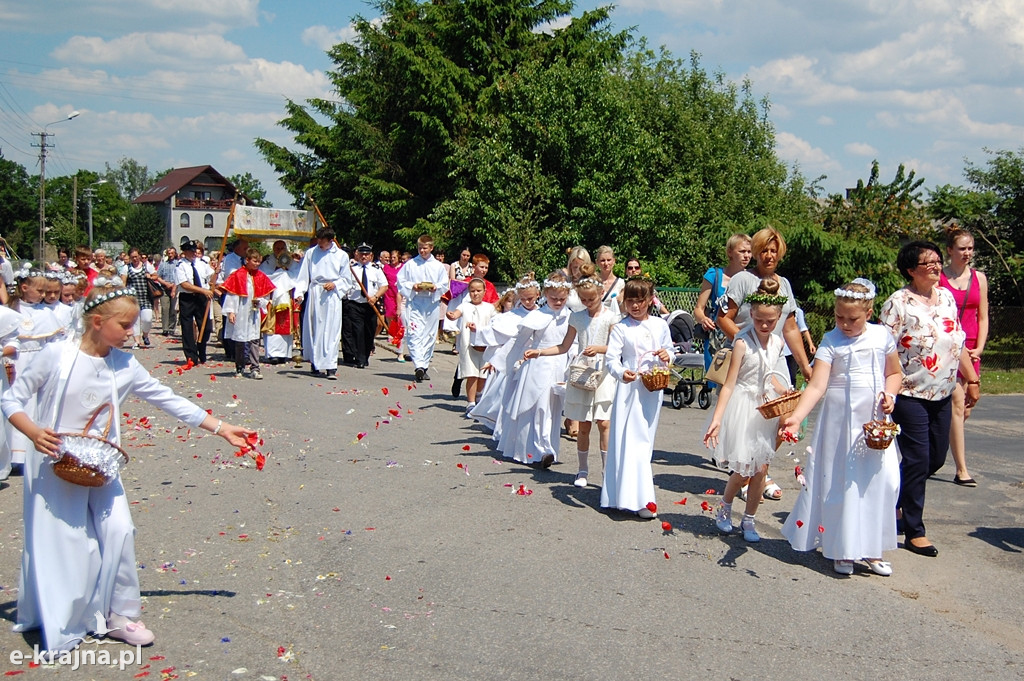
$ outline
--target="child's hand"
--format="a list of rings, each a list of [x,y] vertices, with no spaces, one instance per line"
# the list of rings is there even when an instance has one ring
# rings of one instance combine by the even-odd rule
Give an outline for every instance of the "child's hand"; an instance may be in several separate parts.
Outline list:
[[[667,364],[667,363],[671,362],[672,358],[668,351],[662,347],[656,354],[659,359]]]
[[[448,311],[450,312],[446,312],[446,318],[449,320],[454,321],[458,318],[457,317],[453,311]]]
[[[718,435],[720,429],[720,425],[717,421],[713,421],[708,428],[708,429],[704,436],[703,441],[706,447],[713,449],[717,447],[719,442]]]
[[[529,360],[535,358],[539,356],[539,349],[529,349],[524,352],[524,357],[523,355],[524,360]]]
[[[221,427],[220,431],[218,435],[228,441],[232,446],[239,447],[248,446],[248,436],[257,432],[253,430],[248,430],[240,426],[237,426],[224,422]]]
[[[884,414],[891,414],[894,408],[894,398],[890,394],[882,392],[881,397],[881,409]]]
[[[625,383],[629,383],[633,382],[637,379],[638,375],[635,371],[627,370],[623,372],[622,381]]]
[[[588,346],[583,349],[582,354],[585,356],[591,357],[597,354],[597,346]]]
[[[54,458],[60,458],[61,454],[62,444],[61,439],[55,431],[49,428],[40,428],[36,434],[32,439],[33,444],[37,450],[45,454]]]
[[[472,322],[471,322],[466,325],[467,329],[474,332],[476,331],[476,324]]]
[[[481,368],[481,372],[486,374],[494,371],[495,369],[491,363],[487,361]]]
[[[228,319],[229,323],[234,324],[236,323],[236,317],[235,313],[229,313],[228,315]]]

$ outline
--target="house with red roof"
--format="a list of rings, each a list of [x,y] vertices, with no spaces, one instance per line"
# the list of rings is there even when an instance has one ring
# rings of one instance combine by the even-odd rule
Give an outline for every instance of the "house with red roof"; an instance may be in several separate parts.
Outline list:
[[[173,169],[134,199],[133,203],[152,205],[159,209],[165,225],[165,244],[178,247],[183,237],[203,243],[208,251],[220,248],[236,194],[240,203],[246,204],[246,196],[239,194],[233,184],[210,165]]]

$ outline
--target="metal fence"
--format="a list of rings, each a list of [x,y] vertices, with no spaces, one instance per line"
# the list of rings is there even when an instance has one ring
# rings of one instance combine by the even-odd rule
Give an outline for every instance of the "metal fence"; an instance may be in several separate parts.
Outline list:
[[[656,294],[663,304],[669,311],[680,310],[684,310],[692,313],[696,305],[697,298],[699,293],[700,288],[690,287],[665,287],[657,289]]]
[[[991,307],[989,311],[990,325],[985,351],[982,360],[983,369],[994,369],[1005,370],[1024,369],[1024,307]]]

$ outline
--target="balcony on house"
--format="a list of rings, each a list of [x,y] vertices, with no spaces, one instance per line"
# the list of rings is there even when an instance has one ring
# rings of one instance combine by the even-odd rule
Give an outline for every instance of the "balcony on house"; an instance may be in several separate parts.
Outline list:
[[[194,198],[176,197],[175,202],[175,207],[181,209],[206,210],[230,210],[233,202],[231,199],[208,199]]]

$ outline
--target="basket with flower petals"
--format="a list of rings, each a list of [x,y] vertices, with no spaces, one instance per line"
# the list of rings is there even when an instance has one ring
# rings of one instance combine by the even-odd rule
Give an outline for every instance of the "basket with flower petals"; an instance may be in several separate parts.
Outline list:
[[[643,384],[646,389],[651,392],[661,391],[668,387],[671,373],[667,365],[658,358],[658,363],[651,366],[647,371],[640,373],[640,377]],[[652,352],[643,354],[654,354]]]
[[[893,440],[901,431],[900,425],[895,423],[887,416],[882,420],[872,420],[864,424],[863,427],[865,442],[868,448],[876,450],[885,450],[891,445]]]

